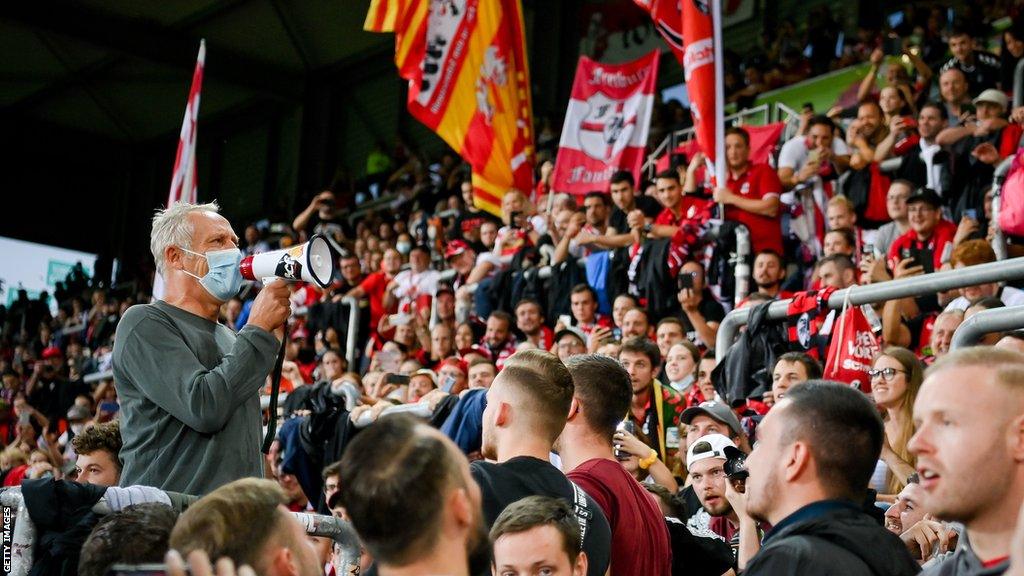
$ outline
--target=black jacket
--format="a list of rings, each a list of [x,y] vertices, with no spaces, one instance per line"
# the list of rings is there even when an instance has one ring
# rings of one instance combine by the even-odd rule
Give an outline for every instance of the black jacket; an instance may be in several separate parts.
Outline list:
[[[784,521],[766,537],[761,549],[750,562],[744,572],[745,576],[789,574],[803,574],[847,576],[907,576],[917,574],[920,570],[901,540],[853,505],[830,503],[811,504],[828,507],[818,513],[791,523]],[[795,513],[804,516],[810,506]]]
[[[771,370],[777,357],[784,353],[795,349],[787,340],[782,324],[768,319],[767,314],[771,302],[765,302],[756,306],[751,310],[745,331],[738,338],[730,348],[724,360],[718,364],[712,373],[712,381],[719,394],[731,405],[751,397],[758,397],[771,388]]]

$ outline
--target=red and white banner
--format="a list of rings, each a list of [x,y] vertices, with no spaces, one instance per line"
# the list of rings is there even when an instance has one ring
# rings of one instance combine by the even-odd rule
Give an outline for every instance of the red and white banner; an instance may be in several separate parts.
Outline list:
[[[620,65],[601,64],[586,57],[580,58],[567,111],[552,179],[552,187],[555,191],[582,194],[596,190],[607,191],[609,178],[618,170],[630,170],[638,180],[644,157],[654,100],[659,53],[655,51],[640,59]]]
[[[166,208],[177,202],[197,203],[196,146],[198,116],[206,49],[205,40],[201,40],[199,51],[183,119]],[[156,300],[162,298],[164,290],[162,278],[158,273],[154,279],[153,296]]]
[[[720,63],[716,61],[717,50],[714,19],[712,13],[718,6],[719,2],[711,0],[682,0],[684,51],[683,59],[684,77],[691,104],[691,111],[697,140],[701,148],[712,163],[716,160],[719,151],[717,145],[723,137],[720,117],[722,112],[723,99],[718,93],[717,69]]]
[[[649,13],[657,30],[668,45],[679,62],[683,64],[683,26],[682,3],[687,0],[635,0],[636,4]]]
[[[167,205],[168,207],[175,202],[180,201],[195,203],[197,198],[196,159],[197,120],[199,111],[203,72],[205,61],[205,40],[201,40],[200,46],[190,92],[186,105],[178,146]]]

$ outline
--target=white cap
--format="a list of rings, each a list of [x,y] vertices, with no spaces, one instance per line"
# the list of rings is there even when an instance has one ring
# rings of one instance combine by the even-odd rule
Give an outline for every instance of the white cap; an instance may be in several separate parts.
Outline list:
[[[1008,108],[1008,98],[1005,93],[997,89],[990,88],[982,91],[980,95],[972,101],[976,105],[982,102],[992,103],[1000,106],[1005,112]]]
[[[709,434],[698,439],[690,446],[687,452],[687,468],[691,467],[694,463],[704,459],[715,458],[726,460],[725,448],[729,447],[736,448],[736,445],[726,436],[719,434]]]

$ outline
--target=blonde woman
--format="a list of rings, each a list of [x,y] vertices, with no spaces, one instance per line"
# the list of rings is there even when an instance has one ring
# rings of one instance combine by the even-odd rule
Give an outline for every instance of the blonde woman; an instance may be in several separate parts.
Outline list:
[[[885,428],[885,437],[881,457],[888,469],[886,486],[888,494],[898,494],[907,483],[907,479],[914,473],[916,460],[906,447],[915,430],[912,417],[912,409],[923,380],[923,366],[914,353],[903,347],[888,347],[875,357],[873,367],[870,371],[873,398],[882,414]]]

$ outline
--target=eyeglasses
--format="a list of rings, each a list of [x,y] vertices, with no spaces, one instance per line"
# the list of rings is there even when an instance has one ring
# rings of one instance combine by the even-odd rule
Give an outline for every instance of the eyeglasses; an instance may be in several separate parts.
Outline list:
[[[901,373],[905,374],[908,372],[904,370],[900,370],[890,367],[880,369],[870,369],[867,373],[872,380],[880,377],[885,381],[891,381],[897,373]]]

